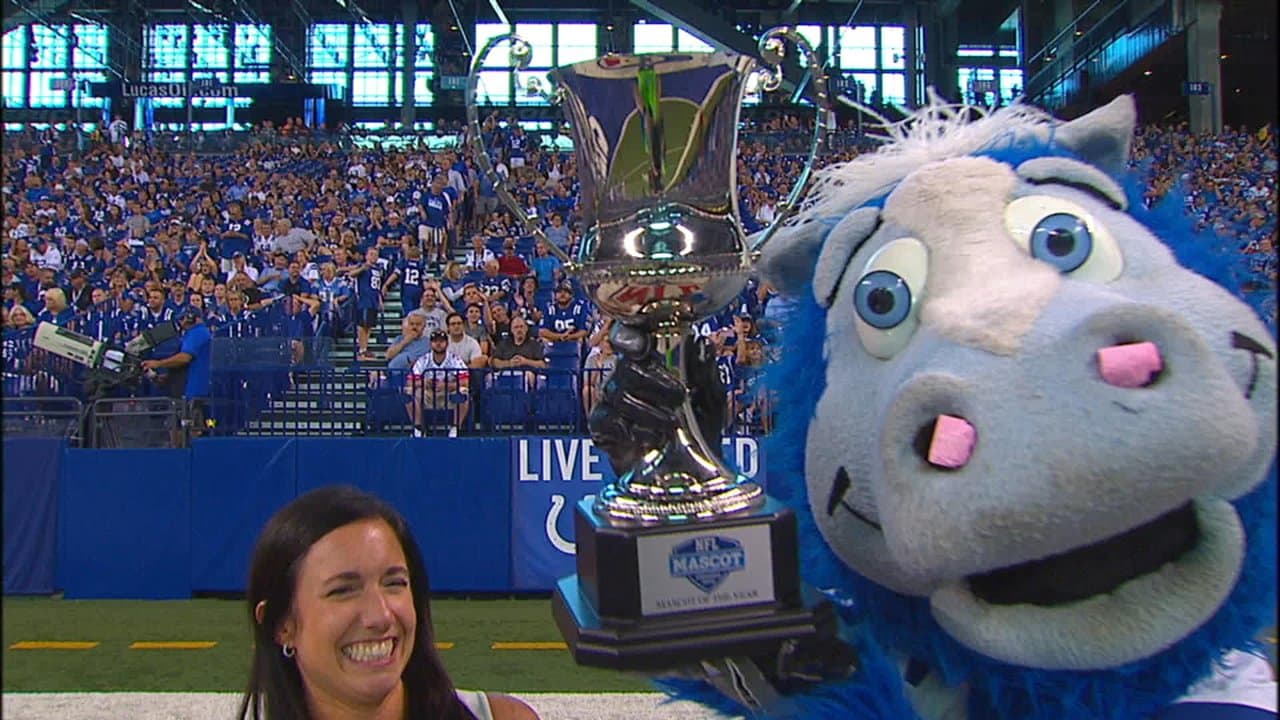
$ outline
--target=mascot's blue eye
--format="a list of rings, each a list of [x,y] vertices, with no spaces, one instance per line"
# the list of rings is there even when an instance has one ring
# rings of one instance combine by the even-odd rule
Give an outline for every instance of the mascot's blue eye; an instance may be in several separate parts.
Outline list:
[[[885,270],[878,270],[867,274],[859,282],[856,288],[854,298],[855,309],[861,319],[873,327],[880,329],[890,329],[900,324],[909,316],[912,300],[911,292],[905,281],[898,274]]]
[[[1093,238],[1085,222],[1075,215],[1064,213],[1056,213],[1046,217],[1037,224],[1032,233],[1030,247],[1032,256],[1056,267],[1060,272],[1067,273],[1079,268],[1089,257],[1093,249]]]

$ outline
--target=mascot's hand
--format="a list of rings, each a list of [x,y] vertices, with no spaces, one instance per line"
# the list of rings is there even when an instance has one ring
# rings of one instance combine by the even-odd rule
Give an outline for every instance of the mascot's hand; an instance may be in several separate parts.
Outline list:
[[[857,668],[857,655],[853,648],[835,635],[820,635],[815,637],[785,641],[776,652],[748,657],[743,656],[725,657],[701,661],[697,664],[683,667],[667,676],[707,682],[722,694],[755,714],[785,714],[786,696],[801,692],[815,683],[843,680],[853,675]]]
[[[655,350],[653,337],[646,330],[614,322],[610,340],[620,359],[605,384],[601,398],[590,414],[588,423],[593,442],[607,454],[616,473],[621,476],[647,452],[665,446],[670,439],[677,422],[680,407],[688,396],[701,432],[709,447],[718,453],[726,412],[725,392],[716,367],[714,349],[705,338],[691,337],[681,344],[688,389],[665,367],[662,358]]]

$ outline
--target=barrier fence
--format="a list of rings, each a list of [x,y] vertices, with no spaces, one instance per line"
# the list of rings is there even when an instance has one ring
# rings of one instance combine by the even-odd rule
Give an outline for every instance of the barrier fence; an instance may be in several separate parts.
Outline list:
[[[268,517],[299,494],[330,484],[351,484],[381,496],[404,514],[425,553],[433,590],[444,592],[548,591],[557,579],[575,571],[574,508],[617,477],[606,458],[585,436],[569,435],[461,438],[199,438],[186,449],[76,450],[57,438],[5,438],[4,446],[5,484],[5,593],[47,594],[61,589],[67,598],[184,598],[202,592],[243,592],[253,543]],[[728,437],[722,444],[723,457],[743,474],[767,485],[767,463],[756,437]]]

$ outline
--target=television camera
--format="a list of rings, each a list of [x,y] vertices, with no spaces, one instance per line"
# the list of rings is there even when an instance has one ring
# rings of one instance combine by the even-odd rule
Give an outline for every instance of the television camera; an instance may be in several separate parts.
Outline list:
[[[181,332],[175,323],[169,322],[159,324],[141,333],[121,347],[48,322],[40,322],[34,336],[34,346],[83,366],[88,370],[84,383],[86,393],[91,396],[100,395],[116,387],[135,385],[143,375],[142,362],[144,354],[161,343],[178,336]]]

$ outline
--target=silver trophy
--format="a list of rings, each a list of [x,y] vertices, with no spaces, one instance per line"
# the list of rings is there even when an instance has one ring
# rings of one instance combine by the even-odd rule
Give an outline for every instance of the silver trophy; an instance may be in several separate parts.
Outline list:
[[[483,147],[475,100],[480,69],[495,46],[509,44],[513,69],[528,67],[531,46],[514,34],[492,38],[475,56],[467,88],[467,113],[475,157],[505,205],[566,264],[601,310],[619,322],[650,334],[670,373],[685,382],[680,345],[690,337],[690,325],[718,313],[740,294],[761,248],[794,211],[808,184],[814,158],[826,135],[830,106],[824,74],[808,42],[792,28],[773,28],[762,35],[758,48],[763,61],[729,52],[609,55],[551,70],[549,91],[530,81],[528,88],[563,106],[569,125],[579,175],[584,233],[575,259],[553,244],[510,196]],[[575,513],[578,575],[561,580],[555,597],[556,618],[579,662],[625,669],[660,669],[693,659],[755,650],[815,631],[823,619],[805,606],[796,569],[795,517],[754,483],[726,466],[700,433],[690,402],[685,400],[667,446],[653,450],[594,499],[580,504]],[[788,41],[802,51],[819,105],[808,162],[773,224],[749,243],[739,218],[736,189],[737,129],[746,84],[757,80],[766,91],[778,88]]]

